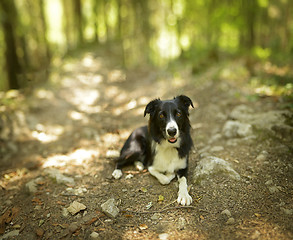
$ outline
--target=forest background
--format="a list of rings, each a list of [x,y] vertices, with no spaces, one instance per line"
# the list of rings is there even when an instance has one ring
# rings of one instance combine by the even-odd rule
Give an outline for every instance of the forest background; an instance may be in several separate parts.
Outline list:
[[[32,86],[48,79],[53,66],[57,66],[65,56],[69,56],[72,51],[86,47],[108,49],[115,52],[123,68],[130,69],[148,66],[166,69],[179,64],[192,70],[192,74],[197,74],[208,66],[229,60],[242,59],[244,65],[253,77],[251,79],[252,84],[265,86],[266,94],[273,94],[277,92],[288,96],[292,94],[292,86],[293,19],[292,14],[293,2],[289,0],[226,0],[222,1],[212,0],[148,0],[46,0],[0,0],[0,7],[0,90],[17,89]]]

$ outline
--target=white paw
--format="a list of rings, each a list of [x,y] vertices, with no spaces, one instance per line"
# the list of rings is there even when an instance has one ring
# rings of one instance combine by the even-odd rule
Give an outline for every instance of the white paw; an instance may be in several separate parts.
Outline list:
[[[118,179],[122,177],[122,171],[119,169],[115,169],[112,174],[112,176],[116,179]]]
[[[144,166],[142,162],[138,161],[137,160],[134,164],[137,170],[139,171],[143,171],[144,170]]]
[[[172,177],[168,176],[162,174],[157,177],[157,178],[162,185],[164,185],[169,184],[174,177],[170,178]]]
[[[187,205],[187,206],[191,204],[192,202],[192,197],[187,193],[189,192],[180,192],[179,190],[177,201],[178,203],[184,206]]]

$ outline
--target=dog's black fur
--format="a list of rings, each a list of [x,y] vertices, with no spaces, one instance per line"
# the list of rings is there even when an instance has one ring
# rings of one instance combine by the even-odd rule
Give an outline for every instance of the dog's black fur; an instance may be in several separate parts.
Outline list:
[[[117,161],[116,168],[112,175],[117,179],[122,176],[121,167],[138,162],[137,166],[141,171],[146,165],[150,173],[154,176],[163,184],[167,184],[177,175],[179,182],[178,202],[184,205],[189,205],[193,199],[188,195],[186,182],[187,174],[189,153],[193,145],[190,133],[189,111],[188,110],[190,106],[194,107],[190,98],[184,95],[180,95],[171,100],[160,101],[160,99],[156,99],[147,104],[144,115],[149,114],[150,116],[148,125],[135,129],[126,141],[121,151],[120,156]]]

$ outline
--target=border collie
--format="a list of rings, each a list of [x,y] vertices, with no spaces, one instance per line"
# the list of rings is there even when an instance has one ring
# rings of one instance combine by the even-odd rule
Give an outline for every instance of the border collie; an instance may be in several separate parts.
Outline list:
[[[187,177],[189,153],[193,145],[190,133],[189,111],[188,110],[190,106],[194,107],[190,98],[184,95],[180,95],[171,100],[160,101],[160,99],[156,99],[147,104],[143,115],[150,114],[148,126],[145,126],[135,129],[126,141],[120,152],[120,156],[117,160],[116,168],[111,175],[116,179],[121,178],[122,174],[121,168],[126,165],[135,164],[137,169],[142,171],[146,165],[150,174],[157,178],[160,183],[164,185],[169,184],[176,175],[179,182],[179,188],[177,202],[182,205],[191,205],[192,199],[187,190]]]

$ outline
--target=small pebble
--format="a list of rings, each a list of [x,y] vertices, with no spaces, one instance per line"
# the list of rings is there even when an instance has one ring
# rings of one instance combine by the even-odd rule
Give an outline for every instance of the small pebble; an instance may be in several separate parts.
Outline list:
[[[235,219],[231,217],[231,218],[228,219],[226,223],[228,225],[233,225],[235,223]]]
[[[90,234],[90,238],[93,239],[98,239],[99,238],[99,234],[97,232],[93,232]]]
[[[227,209],[224,210],[220,213],[223,215],[228,215],[226,216],[231,217],[231,212]]]

